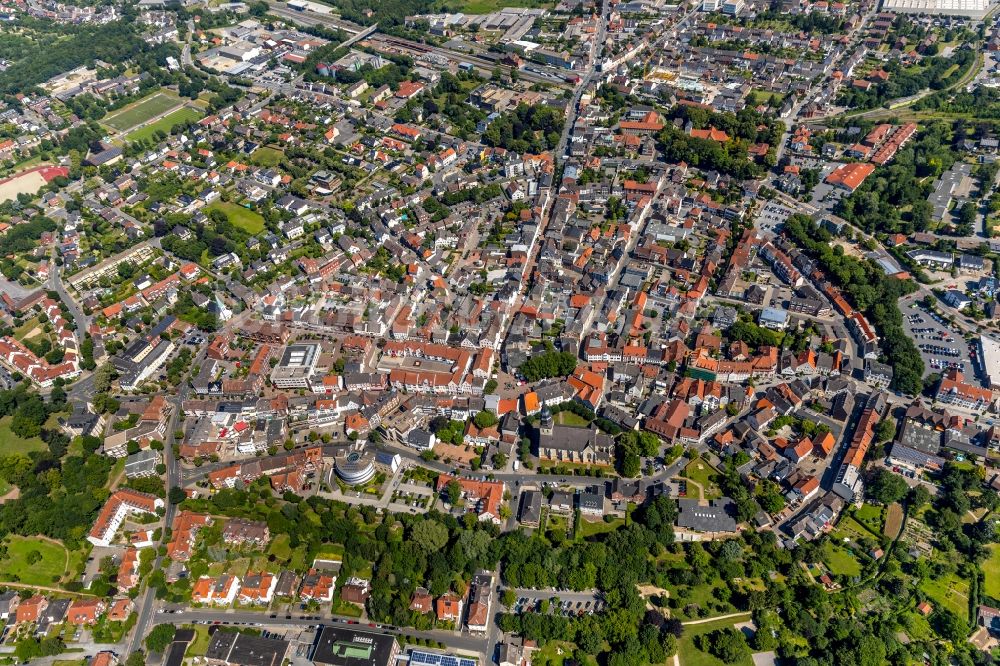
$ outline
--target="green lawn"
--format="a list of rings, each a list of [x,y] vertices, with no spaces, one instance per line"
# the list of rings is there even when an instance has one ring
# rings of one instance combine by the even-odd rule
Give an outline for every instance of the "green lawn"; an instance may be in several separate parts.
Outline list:
[[[706,609],[710,617],[728,613],[735,610],[732,606],[718,603],[718,590],[726,585],[720,577],[716,576],[711,580],[692,586],[680,586],[670,585],[666,586],[671,598],[683,599],[683,607],[672,610],[673,617],[682,620],[696,620],[700,618],[701,609]]]
[[[586,419],[568,410],[564,410],[557,413],[554,417],[555,422],[561,425],[573,427],[587,427],[589,423]]]
[[[488,14],[506,7],[523,7],[536,8],[551,7],[554,3],[535,0],[455,0],[448,4],[452,11],[459,11],[469,14]]]
[[[206,211],[219,210],[227,214],[230,221],[236,226],[253,235],[260,233],[264,228],[264,220],[262,216],[255,212],[244,207],[234,203],[218,200],[206,207]]]
[[[15,329],[13,337],[18,341],[22,341],[37,327],[41,325],[37,315],[27,320],[22,325]]]
[[[757,89],[753,89],[750,94],[758,104],[762,104],[769,105],[776,100],[780,101],[783,96],[782,93]]]
[[[335,597],[331,606],[331,614],[352,617],[361,617],[362,613],[361,607],[351,603],[344,601],[338,597]]]
[[[291,558],[292,550],[289,543],[290,539],[289,535],[285,534],[280,534],[273,539],[268,550],[268,555],[273,555],[278,559],[285,561]]]
[[[912,611],[906,614],[907,618],[910,622],[910,626],[907,630],[908,635],[915,640],[934,640],[934,633],[927,618],[917,612]]]
[[[203,114],[196,110],[189,107],[183,107],[150,124],[131,132],[124,137],[125,140],[130,142],[151,139],[158,130],[167,133],[176,125],[191,121],[196,121],[203,117]]]
[[[576,527],[576,532],[579,538],[584,539],[614,531],[624,524],[624,519],[616,518],[610,522],[605,522],[602,520],[581,519]]]
[[[149,120],[169,110],[179,103],[179,98],[161,92],[157,92],[132,105],[118,111],[104,118],[102,122],[114,129],[124,131]]]
[[[10,429],[10,424],[13,417],[11,416],[0,417],[0,454],[5,455],[45,450],[47,448],[45,443],[38,437],[33,437],[29,439],[23,439],[14,434]]]
[[[933,579],[928,578],[921,583],[920,589],[926,593],[933,601],[935,605],[942,606],[949,609],[959,617],[967,621],[969,616],[969,606],[968,597],[969,587],[968,583],[953,574],[941,578]]]
[[[720,629],[731,627],[735,624],[749,620],[751,616],[748,612],[745,616],[707,622],[701,624],[685,626],[683,635],[678,643],[678,654],[681,666],[722,666],[726,663],[698,649],[694,645],[694,637]],[[743,666],[750,666],[754,661],[749,657],[736,663]]]
[[[57,586],[64,575],[67,559],[67,549],[60,544],[37,538],[29,538],[11,535],[6,539],[7,557],[0,562],[0,576],[4,581],[24,583],[34,585]],[[42,558],[38,561],[29,563],[29,554],[36,551]]]
[[[716,499],[722,496],[719,488],[715,481],[719,472],[706,461],[699,458],[690,462],[684,470],[684,476],[689,479],[701,485],[703,489],[704,495],[703,499],[708,500]],[[697,489],[692,487],[688,489],[688,497],[697,497]]]
[[[208,627],[201,625],[196,625],[192,627],[195,632],[195,638],[189,645],[185,655],[187,657],[199,657],[204,656],[207,651],[210,638],[208,632]]]
[[[866,538],[877,540],[877,538],[855,519],[849,515],[845,515],[838,523],[831,536],[838,541],[842,541],[846,537],[853,541],[857,541]]]
[[[267,167],[272,167],[278,165],[284,157],[283,151],[265,146],[257,149],[250,156],[250,161],[258,166]]]
[[[996,599],[1000,599],[1000,545],[996,544],[989,544],[988,548],[990,552],[990,557],[984,561],[982,565],[985,577],[984,590],[987,595]]]
[[[824,562],[832,573],[850,577],[857,576],[861,573],[861,566],[855,557],[845,548],[839,545],[828,543],[824,549]]]
[[[533,653],[531,662],[537,666],[562,666],[566,659],[572,659],[576,647],[573,643],[569,643],[564,641],[550,641]],[[583,666],[596,666],[596,658],[588,654],[582,665]]]
[[[864,503],[859,509],[854,510],[854,517],[860,524],[876,534],[881,534],[883,525],[883,508]]]

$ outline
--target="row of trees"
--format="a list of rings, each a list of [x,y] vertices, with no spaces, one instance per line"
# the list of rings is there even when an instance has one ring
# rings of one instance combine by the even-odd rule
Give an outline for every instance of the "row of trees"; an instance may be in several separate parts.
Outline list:
[[[796,214],[789,217],[784,226],[784,232],[797,245],[816,258],[830,279],[841,288],[856,308],[864,313],[880,335],[883,353],[894,370],[893,388],[911,395],[918,395],[923,387],[923,362],[913,340],[905,334],[898,299],[916,290],[914,283],[886,276],[881,267],[871,260],[862,260],[844,254],[842,246],[830,246],[832,236],[807,216]]]

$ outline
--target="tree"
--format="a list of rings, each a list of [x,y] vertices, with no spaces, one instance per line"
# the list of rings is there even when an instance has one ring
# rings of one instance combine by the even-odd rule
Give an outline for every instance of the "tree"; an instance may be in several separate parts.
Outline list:
[[[890,441],[893,437],[895,433],[895,425],[892,419],[886,419],[881,421],[876,425],[875,432],[876,441],[880,443]]]
[[[930,493],[923,484],[919,484],[910,491],[908,501],[912,509],[918,509],[930,501],[931,497]]]
[[[867,487],[867,493],[869,497],[883,504],[889,504],[902,500],[906,495],[909,489],[904,478],[883,468],[878,468],[872,475],[870,482]]]
[[[433,553],[439,551],[447,544],[449,537],[449,533],[446,526],[432,519],[426,519],[419,522],[415,523],[412,529],[411,536],[415,543],[428,553]]]
[[[498,422],[496,415],[491,412],[483,410],[477,413],[473,420],[477,428],[482,429],[488,428],[496,425]]]
[[[703,649],[727,664],[734,664],[748,659],[752,655],[743,632],[731,627],[727,627],[707,634],[701,641],[705,647]]]
[[[171,624],[158,624],[150,631],[145,640],[145,645],[150,652],[157,653],[163,653],[173,640],[175,633],[175,627]]]
[[[457,479],[452,479],[446,484],[445,493],[448,501],[452,506],[457,505],[461,499],[463,491],[461,484]]]
[[[641,464],[640,459],[637,453],[630,451],[626,451],[621,461],[621,474],[625,477],[638,477],[641,471]]]
[[[965,639],[969,632],[968,624],[952,612],[946,609],[938,609],[934,614],[932,618],[932,624],[939,635],[946,639],[957,643]]]
[[[186,492],[181,488],[176,486],[171,488],[168,494],[168,499],[171,504],[178,504],[184,501],[187,497]]]

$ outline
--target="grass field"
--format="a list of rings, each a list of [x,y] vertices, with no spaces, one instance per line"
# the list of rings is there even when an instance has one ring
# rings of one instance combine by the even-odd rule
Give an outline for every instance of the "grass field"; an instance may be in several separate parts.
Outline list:
[[[845,515],[838,523],[832,535],[836,540],[841,541],[846,537],[853,541],[857,541],[861,539],[868,538],[874,539],[874,535],[850,515]]]
[[[57,586],[66,572],[67,559],[67,550],[62,544],[37,538],[29,538],[11,535],[6,539],[7,557],[0,562],[0,576],[4,581],[24,583],[34,585]],[[36,550],[42,559],[35,562],[29,562],[29,554]]]
[[[37,316],[30,318],[20,326],[14,330],[14,338],[19,341],[23,341],[35,328],[41,326]]]
[[[624,524],[624,519],[617,518],[608,524],[602,520],[592,521],[594,520],[581,519],[576,527],[576,532],[579,538],[584,539],[598,535],[608,533],[614,531]]]
[[[991,556],[982,563],[985,578],[984,587],[984,592],[989,596],[995,599],[1000,599],[1000,545],[996,544],[991,544],[987,546]]]
[[[701,459],[692,460],[687,466],[684,471],[685,477],[701,485],[703,489],[703,499],[707,500],[718,499],[721,495],[721,491],[715,481],[719,472],[706,461]],[[689,488],[689,496],[694,497],[694,488]]]
[[[207,651],[210,639],[208,631],[208,627],[200,625],[196,625],[192,627],[195,632],[195,638],[189,645],[187,650],[185,656],[190,657],[199,657],[204,656]]]
[[[0,417],[0,452],[5,455],[45,450],[47,448],[45,443],[38,437],[33,437],[29,439],[23,439],[14,434],[10,429],[10,424],[12,420],[12,416]]]
[[[206,207],[206,211],[219,210],[225,213],[233,224],[251,234],[256,234],[261,232],[264,228],[264,220],[262,216],[255,212],[234,203],[218,200]]]
[[[259,148],[251,153],[250,157],[250,161],[258,166],[267,167],[272,167],[278,165],[284,157],[283,151],[264,146]]]
[[[453,10],[469,14],[488,14],[506,7],[522,7],[535,8],[550,7],[555,3],[549,2],[540,2],[536,0],[463,0],[450,3]]]
[[[172,129],[174,125],[197,120],[204,116],[196,110],[189,107],[183,107],[150,124],[131,132],[124,137],[125,140],[130,142],[150,139],[158,130],[167,133]]]
[[[897,502],[890,505],[887,509],[885,522],[883,530],[884,535],[891,539],[895,539],[899,534],[903,524],[904,513],[901,505]]]
[[[586,419],[568,410],[564,410],[557,413],[554,418],[555,422],[561,425],[585,428],[589,423]]]
[[[780,101],[783,97],[782,93],[757,89],[753,89],[750,94],[758,104],[770,105],[775,101]]]
[[[698,649],[694,645],[694,637],[720,629],[731,627],[735,624],[749,620],[751,616],[748,612],[745,616],[713,621],[695,625],[689,625],[684,628],[684,633],[678,643],[678,654],[681,666],[722,666],[726,663]],[[734,664],[745,666],[753,664],[753,659],[749,657]]]
[[[864,527],[876,534],[882,533],[883,523],[883,516],[881,507],[865,504],[854,511],[854,518]]]
[[[827,544],[824,550],[824,562],[832,573],[852,577],[861,574],[861,567],[856,558],[842,546],[831,544]]]
[[[532,658],[532,663],[542,666],[562,666],[567,659],[573,660],[575,648],[575,644],[562,641],[551,641],[546,643],[543,647],[534,652]],[[596,658],[590,655],[587,655],[581,666],[596,666]]]
[[[110,127],[119,131],[126,131],[163,113],[177,105],[180,101],[177,97],[161,92],[157,92],[130,106],[124,108],[104,118],[102,122]]]
[[[953,574],[940,578],[932,579],[928,578],[921,583],[920,589],[926,593],[938,606],[942,606],[949,609],[959,617],[967,621],[969,616],[969,606],[968,597],[969,587],[968,583]]]

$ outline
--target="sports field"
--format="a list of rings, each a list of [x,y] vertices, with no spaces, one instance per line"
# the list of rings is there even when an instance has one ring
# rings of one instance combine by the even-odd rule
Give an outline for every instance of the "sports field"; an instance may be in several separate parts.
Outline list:
[[[33,195],[57,176],[67,176],[69,172],[65,167],[45,166],[40,166],[19,173],[4,180],[0,181],[0,202],[16,199],[19,194],[29,194]]]
[[[169,110],[181,102],[177,97],[161,92],[157,92],[104,118],[102,122],[110,127],[119,131],[125,131],[149,120]]]
[[[175,125],[191,121],[199,120],[204,115],[196,110],[189,107],[184,107],[171,113],[156,121],[129,133],[124,137],[126,141],[137,141],[152,138],[156,131],[160,130],[166,133],[170,131]]]

